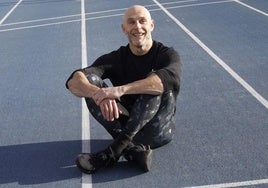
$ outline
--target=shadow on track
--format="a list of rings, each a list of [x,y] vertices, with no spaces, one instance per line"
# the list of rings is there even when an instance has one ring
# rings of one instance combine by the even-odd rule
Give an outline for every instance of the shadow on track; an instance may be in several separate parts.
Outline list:
[[[17,182],[22,185],[28,185],[46,183],[75,178],[81,178],[81,172],[76,168],[75,163],[76,156],[80,153],[82,144],[81,140],[75,140],[73,141],[65,141],[41,143],[26,144],[6,146],[0,146],[0,154],[1,158],[0,163],[0,185],[3,184]],[[93,175],[93,183],[98,182],[105,182],[132,177],[142,173],[143,172],[125,161],[121,161],[112,168],[104,169]],[[91,140],[90,143],[95,149],[104,147],[110,143],[110,140]]]

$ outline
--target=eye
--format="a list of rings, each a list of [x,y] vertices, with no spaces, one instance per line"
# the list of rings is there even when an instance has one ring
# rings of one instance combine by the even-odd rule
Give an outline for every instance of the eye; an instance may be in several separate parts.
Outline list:
[[[143,24],[147,22],[147,20],[146,19],[142,19],[139,21],[141,25],[142,24]]]
[[[127,21],[129,22],[126,22],[130,25],[131,25],[135,24],[135,20],[131,20],[133,19]]]

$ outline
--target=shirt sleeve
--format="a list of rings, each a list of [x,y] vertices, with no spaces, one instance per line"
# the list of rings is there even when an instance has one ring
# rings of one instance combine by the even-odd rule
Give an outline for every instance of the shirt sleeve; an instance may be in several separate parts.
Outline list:
[[[78,71],[82,71],[85,75],[92,74],[94,74],[98,76],[103,79],[110,78],[113,74],[115,69],[116,71],[117,69],[116,61],[117,62],[119,62],[120,58],[121,51],[125,49],[124,47],[120,47],[119,49],[103,55],[96,59],[90,66],[80,69],[75,70],[70,76],[67,80],[65,85],[68,90],[68,81],[73,78],[74,73]]]
[[[80,71],[82,71],[82,69],[78,69],[74,71],[73,71],[67,80],[65,84],[65,86],[68,90],[69,88],[68,83],[72,78],[75,72]]]
[[[162,53],[160,53],[159,58],[157,58],[158,69],[156,71],[155,69],[155,74],[157,74],[161,80],[163,84],[164,88],[164,91],[172,90],[178,93],[180,88],[180,84],[182,73],[182,67],[179,55],[173,48],[168,48]]]
[[[102,58],[102,56],[96,60],[93,64],[85,68],[78,69],[72,72],[72,73],[67,80],[65,84],[66,88],[69,89],[68,84],[69,80],[71,80],[75,72],[80,71],[84,73],[86,75],[90,74],[94,74],[100,77],[102,77],[104,73],[105,69],[103,68],[106,66],[102,65],[101,64],[103,56]]]

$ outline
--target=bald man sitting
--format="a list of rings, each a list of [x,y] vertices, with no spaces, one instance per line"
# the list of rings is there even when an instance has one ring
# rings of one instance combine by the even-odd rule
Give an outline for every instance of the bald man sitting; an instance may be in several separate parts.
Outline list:
[[[149,171],[151,166],[152,156],[152,149],[163,146],[171,141],[174,137],[176,100],[179,93],[181,74],[181,65],[178,53],[172,47],[167,47],[161,43],[152,39],[152,32],[154,28],[154,23],[149,12],[145,7],[139,5],[135,5],[127,9],[123,17],[122,30],[127,37],[129,42],[126,46],[122,46],[118,49],[102,56],[98,58],[88,67],[74,71],[66,82],[66,87],[76,96],[85,98],[89,111],[93,116],[107,131],[112,136],[114,140],[109,146],[96,153],[85,153],[78,155],[76,162],[77,166],[82,172],[90,174],[102,168],[113,165],[123,156],[129,161],[136,163],[139,167],[145,171]],[[109,88],[103,79],[109,79],[113,86]]]

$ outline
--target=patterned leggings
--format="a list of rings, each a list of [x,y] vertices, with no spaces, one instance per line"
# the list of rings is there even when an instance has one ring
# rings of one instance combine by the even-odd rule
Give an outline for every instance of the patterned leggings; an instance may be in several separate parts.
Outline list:
[[[91,98],[85,98],[89,110],[92,115],[108,132],[114,139],[120,134],[125,134],[132,139],[133,144],[139,144],[150,145],[153,149],[164,145],[168,143],[173,139],[175,126],[174,116],[176,107],[176,97],[172,91],[168,91],[160,95],[154,95],[140,94],[136,100],[130,111],[129,116],[120,115],[119,119],[112,121],[106,121],[103,116],[99,108]],[[93,74],[87,75],[88,79],[91,83],[100,87],[106,87],[106,85],[100,78]]]

